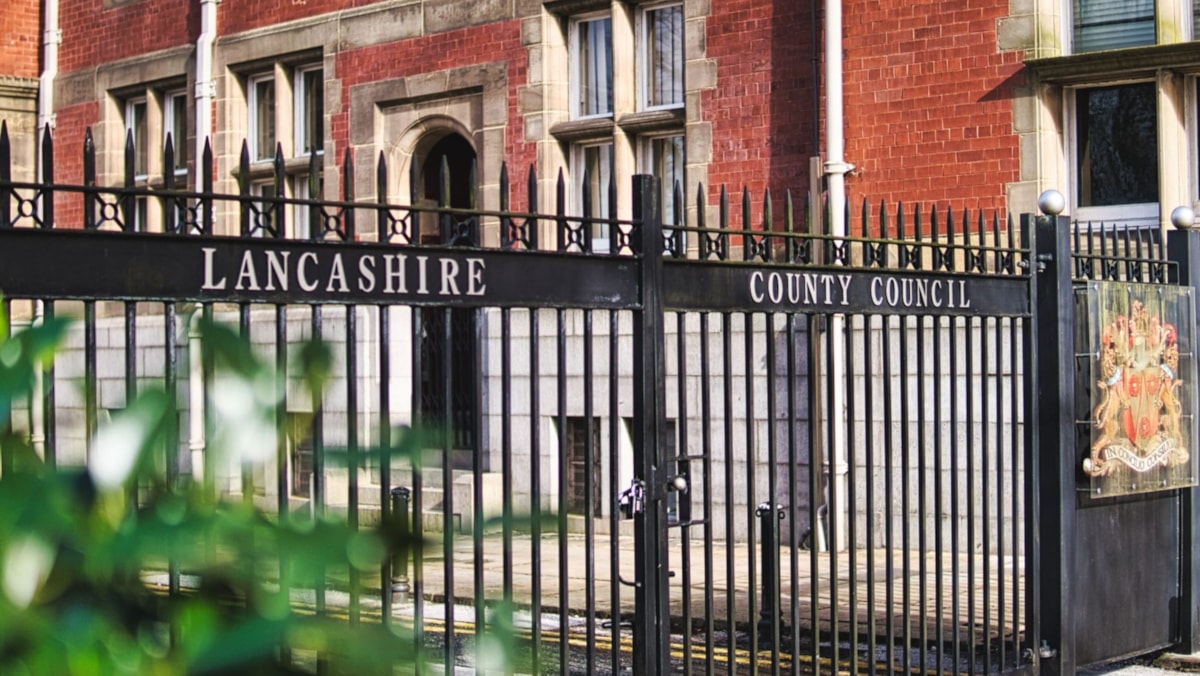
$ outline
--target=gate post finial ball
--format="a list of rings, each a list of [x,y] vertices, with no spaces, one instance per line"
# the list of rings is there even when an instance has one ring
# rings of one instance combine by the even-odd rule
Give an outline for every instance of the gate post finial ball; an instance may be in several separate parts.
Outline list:
[[[1177,228],[1183,230],[1190,229],[1195,225],[1196,219],[1195,211],[1191,207],[1183,206],[1178,206],[1171,213],[1171,222]]]
[[[1040,211],[1047,215],[1056,216],[1062,213],[1066,206],[1065,197],[1058,190],[1049,190],[1042,192],[1038,199],[1038,206]]]

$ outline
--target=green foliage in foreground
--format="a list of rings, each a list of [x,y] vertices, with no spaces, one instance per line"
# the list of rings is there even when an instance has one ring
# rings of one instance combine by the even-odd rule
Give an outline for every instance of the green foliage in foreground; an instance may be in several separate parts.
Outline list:
[[[173,478],[166,461],[174,434],[175,402],[162,390],[147,390],[95,435],[87,468],[51,470],[36,457],[27,438],[8,430],[0,432],[0,452],[5,460],[0,483],[0,674],[284,674],[310,670],[312,664],[295,666],[292,658],[319,650],[332,673],[390,673],[390,666],[413,661],[413,640],[373,621],[356,624],[297,612],[289,601],[289,590],[315,589],[331,570],[376,571],[397,542],[387,523],[375,530],[354,530],[341,523],[292,518],[280,522],[239,499],[219,500],[210,486]],[[275,450],[274,411],[280,397],[276,378],[236,335],[218,325],[204,326],[204,345],[214,359],[216,375],[211,393],[217,425],[210,441],[211,466],[249,466]],[[8,420],[15,403],[29,396],[38,370],[44,368],[67,332],[64,322],[56,321],[32,327],[0,342],[0,420]],[[305,384],[320,388],[332,360],[326,347],[314,342],[296,352]],[[167,594],[167,570],[172,566],[186,574],[183,594]],[[0,314],[0,336],[7,335],[8,317]],[[135,509],[129,496],[139,494]]]

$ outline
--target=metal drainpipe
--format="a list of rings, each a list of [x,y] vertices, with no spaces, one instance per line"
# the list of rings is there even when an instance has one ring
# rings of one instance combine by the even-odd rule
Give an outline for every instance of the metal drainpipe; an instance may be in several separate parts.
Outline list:
[[[812,46],[811,66],[812,72],[812,121],[813,125],[812,132],[812,153],[815,155],[819,154],[821,137],[820,130],[820,103],[821,97],[820,92],[821,54],[820,31],[818,20],[820,0],[811,0],[810,15]]]
[[[204,396],[205,392],[203,374],[202,345],[199,323],[203,315],[203,305],[197,304],[188,321],[189,387],[189,403],[192,413],[189,417],[189,446],[192,474],[195,481],[203,483],[205,466],[204,452],[205,448],[204,410],[205,401]]]
[[[37,108],[37,133],[35,141],[35,152],[37,158],[34,181],[40,181],[44,171],[44,160],[41,150],[41,138],[55,127],[54,100],[54,85],[58,70],[58,54],[63,35],[59,27],[59,0],[44,0],[43,51],[43,68],[39,76]],[[44,412],[44,391],[43,372],[39,368],[34,373],[35,380],[30,405],[30,419],[31,443],[38,454],[45,458]],[[44,318],[44,302],[39,300],[35,302],[33,323],[40,324]]]
[[[834,238],[846,237],[845,209],[846,201],[844,177],[854,167],[844,161],[842,14],[842,0],[827,0],[825,21],[826,109],[826,153],[825,172],[827,176],[830,217],[829,232]],[[845,315],[833,315],[829,327],[832,337],[829,359],[829,377],[834,378],[833,397],[829,404],[828,414],[833,421],[831,438],[829,439],[831,483],[833,492],[833,504],[837,509],[837,516],[851,516],[854,506],[846,504],[848,466],[845,433],[846,406],[844,384],[846,350],[842,336],[845,329]],[[845,518],[837,519],[837,531],[828,534],[827,545],[840,550],[847,544],[844,537]]]
[[[212,103],[215,96],[215,83],[212,72],[214,49],[217,30],[217,6],[221,0],[200,0],[201,28],[196,44],[195,107],[195,152],[193,156],[197,171],[195,171],[195,188],[197,192],[203,190],[203,179],[199,170],[205,144],[212,132]]]
[[[54,82],[57,75],[59,46],[62,41],[62,34],[59,28],[59,9],[58,0],[44,0],[43,69],[39,77],[38,110],[38,120],[39,140],[46,129],[53,129],[55,123],[54,106]],[[40,145],[38,146],[39,176],[41,164]]]
[[[193,155],[195,191],[200,193],[204,188],[204,178],[201,174],[202,160],[206,142],[212,133],[212,103],[215,96],[215,84],[212,73],[213,56],[217,27],[217,6],[220,0],[200,0],[201,29],[196,44],[195,104],[195,151]],[[204,386],[202,360],[202,344],[199,336],[198,323],[204,309],[198,303],[189,322],[189,448],[191,455],[193,477],[198,481],[204,480],[204,452],[206,444],[204,423],[205,413]]]

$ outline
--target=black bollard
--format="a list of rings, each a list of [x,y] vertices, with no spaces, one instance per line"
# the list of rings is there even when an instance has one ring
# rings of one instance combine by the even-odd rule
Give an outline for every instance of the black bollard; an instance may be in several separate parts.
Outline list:
[[[781,610],[779,556],[780,532],[780,522],[785,516],[783,505],[776,505],[773,510],[770,504],[764,502],[757,507],[755,513],[760,519],[760,550],[762,601],[758,623],[760,645],[780,645],[780,620]]]
[[[394,602],[406,602],[411,589],[408,576],[408,561],[411,535],[410,514],[410,489],[406,487],[396,487],[391,490],[392,513],[397,522],[397,531],[398,545],[393,555],[391,565],[391,589]]]

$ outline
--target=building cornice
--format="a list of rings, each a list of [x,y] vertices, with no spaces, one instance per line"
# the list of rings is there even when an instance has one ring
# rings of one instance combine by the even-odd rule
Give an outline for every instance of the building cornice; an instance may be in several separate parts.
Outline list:
[[[1187,42],[1168,45],[1149,46],[1028,60],[1024,62],[1032,71],[1038,81],[1050,84],[1067,85],[1091,82],[1152,77],[1159,71],[1170,70],[1185,73],[1200,73],[1200,42]]]
[[[0,76],[0,97],[9,98],[36,98],[38,90],[38,80],[35,78],[27,78],[12,76]]]

